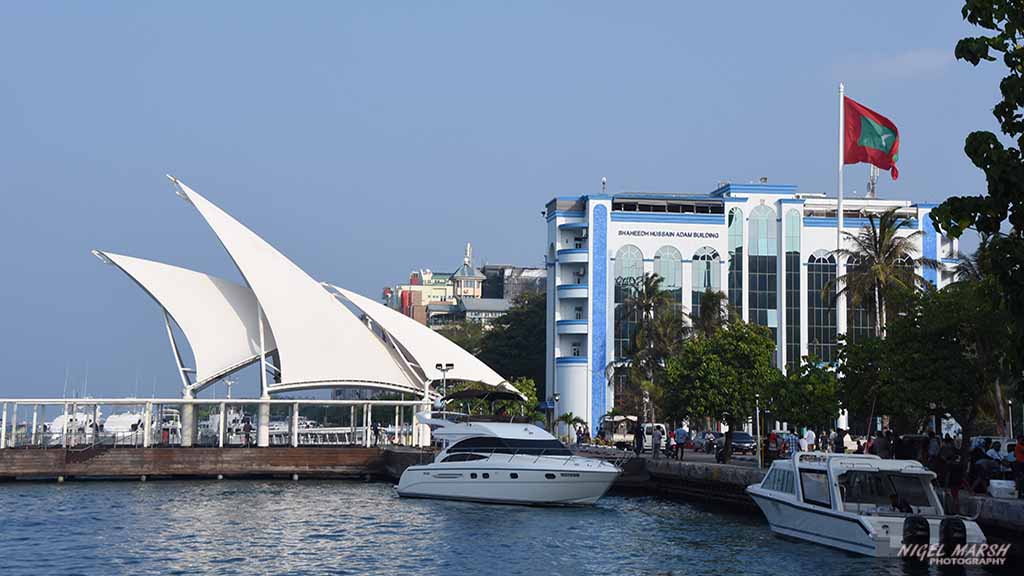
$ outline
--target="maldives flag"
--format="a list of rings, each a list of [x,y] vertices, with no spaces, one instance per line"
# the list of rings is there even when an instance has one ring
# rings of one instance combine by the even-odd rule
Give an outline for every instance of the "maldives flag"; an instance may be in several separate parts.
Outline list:
[[[844,96],[844,165],[865,162],[882,169],[890,170],[891,176],[894,180],[898,178],[897,164],[899,148],[899,133],[897,127],[887,118],[849,98]]]

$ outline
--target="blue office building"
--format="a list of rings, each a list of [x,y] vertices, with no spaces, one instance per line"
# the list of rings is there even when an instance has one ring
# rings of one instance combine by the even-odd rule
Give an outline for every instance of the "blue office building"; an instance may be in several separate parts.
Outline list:
[[[731,307],[745,320],[769,327],[777,343],[775,362],[780,367],[792,366],[808,355],[827,361],[834,360],[838,333],[854,338],[873,332],[874,315],[864,306],[853,306],[840,297],[837,302],[822,298],[822,288],[836,277],[837,201],[822,194],[800,193],[795,185],[755,184],[724,184],[709,194],[629,193],[558,197],[547,203],[547,380],[549,397],[559,396],[555,414],[571,412],[586,419],[594,431],[601,416],[616,405],[616,396],[625,386],[625,373],[613,367],[629,360],[636,319],[626,317],[623,303],[645,273],[657,273],[664,279],[663,286],[686,313],[698,306],[702,293],[708,288],[726,293]],[[843,230],[854,233],[868,224],[867,215],[894,209],[909,220],[908,234],[919,229],[919,255],[943,261],[943,269],[918,271],[938,288],[952,282],[958,241],[938,235],[927,215],[934,204],[862,197],[843,200]],[[857,262],[838,262],[839,275]]]

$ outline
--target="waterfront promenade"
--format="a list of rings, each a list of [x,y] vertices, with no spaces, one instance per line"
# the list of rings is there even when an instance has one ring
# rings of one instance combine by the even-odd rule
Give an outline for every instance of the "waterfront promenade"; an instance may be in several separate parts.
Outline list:
[[[22,448],[0,450],[0,481],[54,481],[114,479],[119,480],[256,478],[397,480],[408,466],[429,461],[433,456],[433,451],[401,446],[372,447],[344,446],[249,448],[133,448],[96,446],[85,450]],[[752,511],[757,509],[745,491],[746,486],[761,481],[767,469],[756,469],[754,457],[736,456],[729,464],[716,463],[713,455],[689,451],[683,461],[634,454],[609,448],[585,446],[573,449],[580,455],[616,461],[624,470],[616,485],[618,489],[700,501]],[[961,493],[959,513],[977,517],[981,525],[1024,535],[1024,500],[993,499],[987,496]]]

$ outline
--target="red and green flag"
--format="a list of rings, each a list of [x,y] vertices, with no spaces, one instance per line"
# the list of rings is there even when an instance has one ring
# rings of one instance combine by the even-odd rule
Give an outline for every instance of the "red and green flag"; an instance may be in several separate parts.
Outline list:
[[[894,180],[898,178],[898,170],[896,166],[899,150],[899,133],[896,125],[887,118],[849,98],[844,96],[844,164],[869,163],[881,169],[888,170]]]

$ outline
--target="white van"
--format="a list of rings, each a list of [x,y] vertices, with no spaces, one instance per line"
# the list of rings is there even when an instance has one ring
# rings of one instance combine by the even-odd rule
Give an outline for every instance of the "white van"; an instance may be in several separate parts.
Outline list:
[[[644,451],[648,452],[652,450],[652,437],[655,427],[660,430],[662,436],[661,441],[661,451],[664,452],[668,449],[668,437],[667,428],[664,424],[656,423],[644,423]]]

